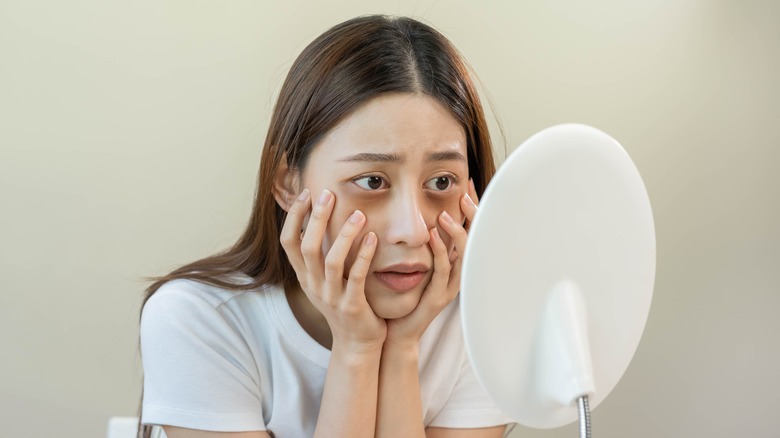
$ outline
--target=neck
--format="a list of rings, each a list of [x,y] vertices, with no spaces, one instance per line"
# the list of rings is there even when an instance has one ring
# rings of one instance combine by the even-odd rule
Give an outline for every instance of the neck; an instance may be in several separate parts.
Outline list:
[[[298,287],[289,290],[285,290],[286,297],[294,316],[305,332],[321,345],[328,349],[332,349],[332,334],[326,319],[315,307],[303,291]]]

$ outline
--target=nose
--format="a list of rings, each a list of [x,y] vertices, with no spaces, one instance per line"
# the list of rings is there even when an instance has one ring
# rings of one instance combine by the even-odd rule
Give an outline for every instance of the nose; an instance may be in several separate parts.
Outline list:
[[[431,215],[425,210],[425,206],[421,199],[419,194],[411,194],[407,193],[402,195],[397,196],[395,202],[391,203],[388,213],[389,223],[386,236],[389,244],[403,244],[413,247],[417,247],[427,244],[429,240],[429,226],[426,221],[426,217]]]

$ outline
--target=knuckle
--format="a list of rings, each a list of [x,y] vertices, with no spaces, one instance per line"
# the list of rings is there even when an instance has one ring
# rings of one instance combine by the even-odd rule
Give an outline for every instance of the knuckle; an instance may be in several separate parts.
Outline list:
[[[443,278],[447,278],[449,275],[451,270],[451,266],[449,262],[442,262],[437,268],[436,270],[439,277]]]
[[[322,208],[317,208],[313,210],[311,214],[310,219],[311,220],[315,221],[315,222],[323,220],[325,216],[325,213]]]
[[[321,293],[317,295],[321,303],[325,305],[330,308],[335,307],[335,300],[332,294],[324,292]]]
[[[318,255],[319,255],[320,250],[319,246],[314,245],[314,244],[309,243],[307,244],[302,244],[301,247],[301,253],[306,257],[314,257]]]
[[[306,206],[305,202],[303,202],[298,199],[297,199],[291,204],[288,215],[289,214],[294,214],[300,212]]]
[[[354,234],[354,230],[348,224],[341,228],[341,229],[339,233],[339,236],[345,238],[351,238]]]
[[[324,266],[326,274],[331,275],[335,275],[339,274],[342,270],[343,262],[335,258],[331,257],[327,257],[325,260]]]
[[[372,254],[370,250],[360,251],[357,255],[355,263],[357,267],[370,264],[372,258]]]
[[[367,276],[364,270],[362,269],[353,269],[350,273],[349,277],[350,281],[351,281],[362,284],[365,280]]]
[[[289,233],[285,234],[282,234],[282,236],[280,236],[280,242],[282,246],[285,250],[287,250],[293,247],[293,240],[289,234]]]
[[[355,262],[350,270],[349,277],[350,280],[362,282],[367,278],[367,267],[369,266],[369,262],[368,258],[364,256],[358,256],[358,258]]]

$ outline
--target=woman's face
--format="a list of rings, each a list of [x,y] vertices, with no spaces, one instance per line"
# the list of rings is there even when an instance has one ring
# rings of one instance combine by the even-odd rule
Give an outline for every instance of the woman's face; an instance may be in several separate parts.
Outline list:
[[[325,188],[335,194],[335,204],[323,244],[323,253],[327,253],[343,225],[355,210],[361,210],[367,218],[365,226],[354,242],[345,263],[345,278],[348,274],[364,234],[372,230],[377,236],[378,242],[366,281],[367,301],[378,316],[389,319],[405,316],[415,308],[432,275],[433,261],[429,240],[429,230],[437,226],[438,215],[445,210],[458,222],[463,223],[464,217],[458,202],[467,191],[469,179],[465,131],[460,123],[435,99],[421,94],[388,94],[374,98],[359,108],[328,133],[312,152],[302,176],[302,188],[309,188],[314,201]],[[453,246],[451,238],[439,227],[439,232],[451,252]]]

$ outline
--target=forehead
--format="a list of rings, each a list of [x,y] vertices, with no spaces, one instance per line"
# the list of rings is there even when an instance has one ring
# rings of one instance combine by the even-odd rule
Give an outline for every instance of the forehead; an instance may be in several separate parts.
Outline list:
[[[462,125],[441,103],[429,96],[418,94],[387,94],[373,98],[360,107],[329,132],[312,153],[317,156],[335,160],[358,153],[380,153],[395,154],[405,159],[412,159],[438,152],[458,152],[466,157],[466,136]]]

